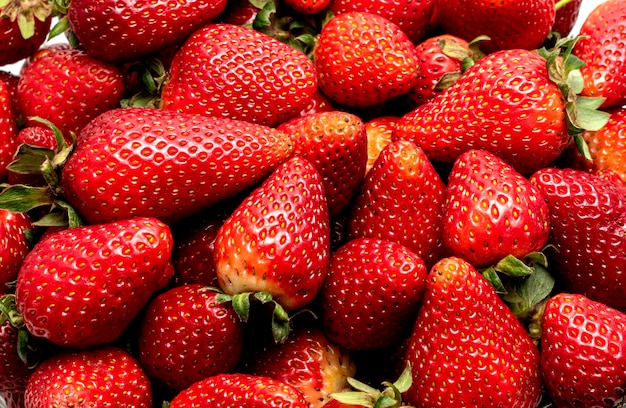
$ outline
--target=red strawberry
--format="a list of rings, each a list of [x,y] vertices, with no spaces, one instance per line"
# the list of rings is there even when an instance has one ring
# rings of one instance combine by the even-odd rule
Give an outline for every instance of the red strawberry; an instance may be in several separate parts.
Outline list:
[[[561,6],[556,9],[555,20],[551,29],[551,31],[558,33],[562,37],[568,36],[572,31],[579,16],[582,4],[582,0],[571,0],[563,6]],[[555,0],[555,4],[558,6],[561,0]]]
[[[294,119],[280,125],[278,129],[289,135],[294,145],[292,156],[301,156],[314,164],[324,180],[324,186],[328,203],[328,210],[331,217],[337,216],[347,207],[361,184],[365,170],[367,159],[367,136],[364,124],[358,116],[340,111],[331,111],[311,114],[303,117]]]
[[[307,15],[315,14],[325,10],[331,1],[332,0],[284,0],[284,3],[294,10],[300,13]]]
[[[118,107],[124,92],[124,80],[121,70],[115,66],[96,60],[81,49],[56,48],[40,51],[42,55],[34,57],[21,74],[17,91],[17,100],[20,112],[25,119],[28,126],[42,125],[31,118],[36,116],[52,121],[66,136],[72,132],[76,133],[92,119],[103,112]]]
[[[105,346],[97,349],[78,351],[63,351],[46,359],[35,370],[29,379],[25,394],[25,406],[31,408],[69,407],[80,406],[97,406],[106,407],[119,406],[143,408],[152,407],[152,395],[149,380],[135,359],[128,352],[115,347]]]
[[[17,146],[16,138],[18,132],[17,115],[16,110],[9,85],[4,80],[0,80],[0,182],[6,180],[7,174],[7,167],[12,160]]]
[[[169,227],[154,218],[135,218],[113,223],[71,228],[44,235],[27,256],[19,272],[16,290],[16,304],[29,331],[36,336],[46,338],[55,344],[70,347],[87,347],[107,343],[117,339],[162,283],[163,275],[169,271],[171,253],[173,244]]]
[[[127,0],[111,4],[98,0],[77,0],[70,3],[67,16],[73,33],[88,53],[98,59],[117,62],[137,60],[167,48],[184,40],[196,30],[215,19],[226,7],[227,0],[217,0],[199,3],[189,3],[185,2],[169,3],[164,1],[148,2],[139,2]]]
[[[203,379],[177,395],[170,403],[169,408],[218,408],[241,407],[272,408],[276,407],[287,408],[309,408],[309,405],[300,391],[295,387],[284,382],[266,377],[237,373],[221,374]]]
[[[30,373],[32,372],[31,361],[28,361],[28,341],[24,338],[25,331],[21,317],[15,310],[15,301],[13,295],[4,294],[0,296],[0,395],[12,394],[17,396],[24,393]],[[19,332],[24,330],[24,334]]]
[[[249,0],[231,0],[227,2],[226,9],[217,17],[216,22],[242,26],[247,25],[252,25],[261,9],[260,7]]]
[[[26,256],[29,252],[34,228],[28,215],[24,213],[12,212],[0,208],[0,287],[16,279],[19,270]]]
[[[406,361],[412,365],[413,385],[406,394],[406,401],[416,406],[443,407],[457,406],[506,407],[537,407],[541,396],[540,354],[527,332],[488,282],[467,262],[459,258],[443,258],[432,268],[428,276],[425,293],[407,350]]]
[[[270,36],[249,28],[226,24],[209,24],[192,34],[173,59],[168,80],[163,86],[160,105],[165,109],[241,120],[270,126],[274,126],[296,115],[308,105],[317,86],[317,76],[315,67],[305,54]]]
[[[52,3],[48,1],[9,0],[4,2],[0,8],[0,31],[2,35],[0,38],[0,66],[15,63],[30,56],[38,50],[40,46],[44,43],[48,35],[52,19]]]
[[[550,217],[547,205],[538,189],[500,158],[484,150],[469,150],[461,155],[455,162],[448,179],[443,234],[444,251],[447,255],[461,257],[477,268],[494,265],[505,257],[511,255],[520,259],[533,252],[540,252],[547,242],[550,229]]]
[[[433,160],[452,164],[461,153],[471,149],[485,149],[497,155],[515,168],[520,173],[527,175],[552,163],[570,143],[571,137],[568,131],[567,109],[573,112],[579,109],[579,102],[573,90],[565,97],[556,81],[556,74],[548,74],[546,58],[551,61],[549,65],[563,74],[562,86],[568,87],[566,71],[573,72],[576,65],[571,54],[564,58],[566,65],[562,65],[556,49],[542,56],[535,52],[518,49],[495,52],[476,62],[453,84],[428,103],[417,107],[398,121],[394,134],[394,138],[412,140]],[[607,119],[600,114],[597,123],[571,123],[569,127],[578,131],[588,128],[600,129]],[[572,46],[569,39],[560,44]]]
[[[538,188],[548,204],[551,221],[551,230],[549,242],[557,249],[552,256],[556,272],[560,275],[562,283],[568,291],[582,294],[591,299],[620,310],[626,309],[626,282],[623,271],[626,267],[626,188],[584,171],[569,169],[546,168],[536,172],[529,180]]]
[[[245,360],[244,369],[246,373],[259,376],[266,376],[293,385],[302,393],[312,408],[322,407],[328,399],[331,393],[343,391],[348,385],[347,378],[355,375],[356,367],[349,352],[327,339],[322,330],[316,327],[302,327],[296,329],[284,343],[274,344],[263,348]]]
[[[368,158],[365,172],[366,174],[370,171],[381,152],[392,140],[393,134],[393,130],[398,119],[398,117],[392,116],[381,116],[367,121],[365,124],[365,128],[367,136],[368,152]]]
[[[322,178],[312,163],[301,157],[295,156],[279,166],[265,181],[246,198],[219,229],[215,244],[215,264],[220,287],[229,295],[246,297],[251,293],[269,293],[277,306],[289,311],[307,306],[315,297],[326,276],[330,254],[330,226]],[[285,337],[286,332],[275,334],[278,340]]]
[[[328,8],[335,15],[352,11],[365,12],[380,15],[395,24],[409,37],[410,41],[416,43],[421,41],[429,27],[430,18],[434,10],[434,0],[420,0],[416,1],[402,0],[371,0],[366,2],[350,0],[332,0]]]
[[[326,23],[321,32],[314,50],[314,60],[318,73],[318,84],[321,91],[334,102],[353,107],[372,106],[389,100],[406,93],[415,85],[417,77],[416,68],[419,63],[412,43],[399,27],[384,17],[371,13],[355,11],[338,14]]]
[[[390,144],[384,149],[368,174],[355,200],[355,204],[351,211],[347,228],[349,240],[361,237],[385,239],[402,244],[419,256],[428,267],[438,261],[442,247],[442,219],[445,200],[445,187],[439,176],[421,148],[408,141],[398,141]]]
[[[597,96],[606,98],[602,106],[604,108],[622,106],[626,101],[626,55],[620,46],[626,41],[626,28],[623,23],[626,16],[626,3],[622,0],[605,0],[593,9],[581,26],[580,33],[582,37],[574,49],[574,54],[587,64],[580,70],[584,78],[585,86],[582,95]]]
[[[346,243],[335,252],[331,258],[328,274],[320,294],[323,327],[330,340],[350,350],[373,350],[393,347],[399,345],[409,333],[419,306],[424,290],[426,275],[428,271],[421,258],[401,244],[374,238],[358,238]]]
[[[505,0],[496,5],[490,0],[435,0],[438,22],[445,32],[469,41],[481,35],[487,35],[492,40],[483,42],[482,49],[488,53],[500,50],[519,49],[531,50],[540,47],[546,39],[554,23],[555,15],[555,5],[554,0],[543,0],[527,1]]]
[[[545,387],[555,406],[562,407],[584,406],[591,407],[617,407],[626,397],[626,315],[601,303],[593,301],[581,295],[562,293],[553,297],[548,301],[541,321],[543,332],[541,340],[541,364]]]
[[[292,147],[288,138],[284,133],[263,126],[237,121],[149,108],[122,108],[107,112],[94,120],[81,133],[75,149],[63,169],[62,184],[66,198],[89,223],[106,222],[142,215],[158,217],[168,222],[184,218],[257,184],[290,155]]]
[[[142,319],[138,338],[139,360],[149,377],[157,384],[177,393],[206,377],[233,371],[240,360],[243,349],[243,326],[230,304],[221,304],[216,302],[215,297],[218,292],[201,284],[190,284],[172,288],[160,294],[149,303]]]
[[[33,174],[32,170],[29,166],[28,170],[19,168],[23,163],[22,161],[16,169],[16,161],[21,155],[20,149],[24,149],[26,144],[30,147],[45,149],[51,153],[57,151],[56,135],[52,129],[48,127],[34,126],[29,126],[21,129],[16,137],[16,144],[18,147],[14,160],[8,167],[8,182],[11,184],[26,184],[36,186],[42,186],[46,184],[45,180],[40,169],[36,169]]]

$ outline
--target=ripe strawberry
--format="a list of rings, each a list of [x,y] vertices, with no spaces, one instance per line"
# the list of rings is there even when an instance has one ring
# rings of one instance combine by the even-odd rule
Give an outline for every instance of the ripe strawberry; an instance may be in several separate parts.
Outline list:
[[[25,213],[11,212],[0,208],[0,287],[16,279],[19,270],[24,260],[30,249],[31,241],[33,237],[33,227],[29,216]]]
[[[462,152],[472,149],[486,149],[503,159],[523,175],[527,175],[552,163],[568,146],[572,138],[568,132],[568,119],[566,109],[573,112],[580,108],[577,96],[568,83],[569,72],[574,72],[577,62],[570,53],[562,59],[558,57],[558,47],[550,52],[540,55],[536,52],[517,49],[495,52],[476,62],[453,84],[428,103],[419,106],[398,121],[393,138],[411,140],[424,149],[430,159],[452,164]],[[569,127],[578,131],[589,128],[600,129],[607,119],[600,114],[598,123],[570,123]],[[547,65],[561,73],[563,77],[557,82],[571,91],[566,99],[559,85],[555,81],[557,74],[548,74]],[[571,51],[572,42],[567,39],[559,45],[569,45],[564,52]]]
[[[357,238],[346,243],[335,252],[331,258],[328,274],[320,294],[323,327],[329,339],[349,350],[373,350],[393,347],[399,345],[409,333],[417,312],[424,290],[426,275],[428,271],[422,259],[403,245],[390,241],[373,238]]]
[[[340,111],[331,111],[316,113],[294,119],[279,125],[277,129],[282,131],[289,135],[294,145],[292,156],[301,156],[315,165],[323,179],[328,205],[329,216],[333,217],[343,212],[356,193],[363,179],[367,158],[367,136],[364,124],[358,116]]]
[[[24,340],[24,334],[19,331],[25,331],[21,317],[15,310],[15,303],[13,295],[3,294],[0,299],[0,395],[10,394],[15,395],[23,394],[26,388],[28,378],[32,371],[32,367],[28,365],[33,362],[28,360],[28,356],[26,352],[28,349],[28,342]]]
[[[494,265],[506,256],[511,255],[520,259],[533,252],[540,252],[547,242],[550,230],[550,217],[547,205],[538,189],[503,160],[485,150],[469,150],[461,155],[454,163],[448,179],[443,230],[444,253],[449,256],[456,256],[464,259],[477,268]]]
[[[566,5],[556,8],[555,20],[551,29],[551,31],[558,33],[562,37],[568,36],[572,31],[579,16],[582,4],[582,0],[570,0]],[[558,6],[561,0],[555,0],[555,4]]]
[[[257,184],[290,155],[292,147],[288,138],[284,133],[263,126],[221,118],[214,118],[151,108],[123,108],[109,111],[92,121],[81,133],[75,149],[63,169],[62,181],[65,197],[89,223],[107,222],[138,216],[154,216],[169,222],[184,218]]]
[[[289,311],[304,307],[314,299],[326,276],[330,254],[330,234],[329,219],[322,179],[312,163],[301,157],[295,156],[279,166],[271,175],[240,204],[219,230],[215,244],[215,263],[219,284],[223,291],[233,296],[236,304],[241,304],[238,299],[247,298],[250,293],[269,294],[274,302],[274,323],[279,323],[282,311]],[[283,320],[274,335],[277,340],[283,340],[288,333],[288,323]],[[235,309],[246,320],[247,314],[239,308]]]
[[[393,130],[398,119],[398,117],[392,116],[381,116],[367,121],[365,124],[365,129],[367,137],[368,153],[368,158],[365,173],[366,174],[370,171],[381,152],[392,140],[393,134]]]
[[[391,22],[395,24],[407,35],[411,42],[416,43],[422,40],[429,27],[429,22],[434,9],[434,0],[420,0],[416,1],[398,0],[372,0],[365,2],[350,0],[332,0],[328,8],[335,15],[355,11],[376,14],[387,19]]]
[[[0,8],[0,31],[2,35],[0,38],[0,66],[15,63],[30,56],[37,51],[47,38],[50,29],[52,18],[52,3],[48,1],[38,1],[10,0],[3,2]]]
[[[548,204],[551,222],[550,244],[554,245],[556,251],[552,256],[556,272],[560,275],[562,283],[568,291],[582,294],[591,299],[620,310],[626,309],[626,283],[623,272],[626,268],[626,188],[587,172],[571,169],[546,168],[538,171],[530,177],[530,181],[537,186]]]
[[[141,59],[183,41],[195,31],[213,20],[225,9],[227,0],[220,0],[198,3],[177,2],[179,3],[122,1],[111,5],[98,0],[78,0],[70,3],[67,16],[72,31],[86,51],[94,57],[105,61],[122,62]]]
[[[596,6],[588,16],[581,26],[580,33],[582,37],[574,49],[574,54],[587,63],[581,70],[585,84],[582,94],[589,96],[597,96],[606,98],[601,107],[605,108],[622,106],[626,101],[626,55],[620,47],[626,40],[626,28],[622,22],[626,16],[626,3],[622,0],[606,0]]]
[[[408,92],[416,84],[416,68],[419,64],[414,47],[407,35],[401,31],[399,27],[387,19],[378,15],[365,12],[354,11],[338,14],[327,22],[320,34],[314,50],[314,60],[318,73],[318,87],[328,98],[337,103],[353,107],[371,106],[384,102]]]
[[[293,385],[302,393],[312,408],[322,407],[328,400],[331,393],[343,391],[348,385],[347,378],[355,375],[356,367],[349,352],[327,339],[322,330],[316,327],[300,327],[295,330],[284,343],[270,345],[260,349],[244,361],[244,372],[252,375],[269,377]]]
[[[139,361],[150,378],[157,384],[177,393],[206,377],[233,371],[241,358],[243,347],[243,326],[230,304],[217,303],[215,297],[218,292],[201,284],[189,284],[172,288],[160,294],[149,303],[142,318],[138,339]]]
[[[306,15],[310,15],[318,13],[326,9],[329,4],[333,0],[284,0],[285,4],[294,10],[298,12]]]
[[[22,154],[18,149],[24,149],[26,144],[31,147],[44,149],[51,153],[57,151],[56,137],[54,132],[50,127],[32,126],[28,126],[21,129],[16,136],[16,143],[18,151],[15,152],[14,159],[7,169],[8,174],[7,179],[10,184],[24,184],[36,186],[44,186],[46,182],[40,169],[36,169],[33,173],[32,169],[29,165],[28,169],[19,169],[24,162],[20,162],[20,166],[16,166],[16,161]]]
[[[205,378],[180,393],[171,401],[169,408],[216,408],[241,407],[272,408],[276,407],[287,408],[309,408],[309,405],[300,391],[292,385],[266,377],[237,373],[222,374]]]
[[[76,351],[65,350],[48,358],[37,367],[29,379],[25,393],[25,407],[36,408],[88,406],[96,406],[107,407],[120,406],[142,408],[152,407],[152,394],[148,378],[137,362],[127,351],[111,346],[105,346],[95,349]]]
[[[161,106],[165,109],[241,120],[269,126],[275,126],[296,115],[308,105],[317,86],[317,76],[315,67],[305,54],[272,37],[249,28],[226,24],[208,24],[191,35],[173,59],[169,78],[163,86],[161,96]]]
[[[124,92],[124,82],[121,70],[115,66],[96,60],[81,49],[54,48],[49,50],[42,50],[40,56],[35,55],[20,75],[17,92],[18,109],[25,119],[27,127],[42,125],[31,118],[36,116],[52,121],[66,136],[72,132],[76,133],[92,119],[103,112],[118,107]]]
[[[490,53],[500,50],[521,49],[531,50],[540,47],[546,39],[555,20],[555,5],[554,0],[546,0],[524,1],[506,0],[496,5],[489,0],[435,0],[438,23],[446,33],[463,38],[468,42],[481,35],[486,35],[491,38],[481,46],[485,52]]]
[[[299,117],[307,116],[311,114],[323,112],[334,111],[335,109],[333,106],[331,101],[318,90],[313,92],[313,93],[310,101],[306,108],[299,112]]]
[[[459,258],[450,257],[442,259],[434,265],[427,277],[427,285],[416,323],[407,348],[406,361],[412,365],[413,385],[406,394],[406,401],[415,406],[446,407],[454,406],[511,407],[537,407],[541,396],[540,354],[527,332],[488,282],[467,262]]]
[[[246,25],[251,26],[254,22],[258,14],[261,10],[260,5],[254,4],[249,0],[231,0],[227,2],[225,10],[216,18],[215,22],[235,25],[244,26]]]
[[[173,243],[169,227],[154,218],[135,218],[113,223],[63,229],[43,236],[25,258],[18,275],[16,293],[16,303],[28,330],[35,336],[47,338],[52,343],[68,347],[86,347],[108,343],[118,338],[162,283],[164,273],[174,270],[169,267]]]
[[[347,238],[351,240],[360,237],[366,237],[384,239],[402,244],[419,256],[428,268],[439,259],[442,247],[442,219],[445,200],[445,187],[439,176],[421,148],[408,141],[398,141],[390,144],[384,149],[365,179],[349,216]]]
[[[620,402],[624,402],[626,394],[626,314],[577,294],[561,293],[551,298],[546,305],[541,324],[543,331],[541,342],[542,351],[541,364],[545,387],[555,406],[617,407]]]
[[[17,146],[16,139],[18,131],[17,118],[16,111],[12,102],[9,86],[4,81],[0,81],[0,182],[6,180],[7,176],[7,167],[12,160]]]

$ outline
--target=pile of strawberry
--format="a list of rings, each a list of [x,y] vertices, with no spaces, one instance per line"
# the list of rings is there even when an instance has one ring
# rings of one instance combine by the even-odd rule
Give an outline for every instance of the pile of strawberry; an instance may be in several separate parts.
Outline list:
[[[587,18],[578,37],[570,37],[582,0],[483,1],[479,0],[220,0],[197,2],[70,0],[0,0],[0,67],[24,61],[19,76],[0,69],[0,406],[15,408],[86,407],[552,407],[624,407],[626,391],[626,1],[603,0]],[[68,43],[47,44],[46,37],[65,34]]]

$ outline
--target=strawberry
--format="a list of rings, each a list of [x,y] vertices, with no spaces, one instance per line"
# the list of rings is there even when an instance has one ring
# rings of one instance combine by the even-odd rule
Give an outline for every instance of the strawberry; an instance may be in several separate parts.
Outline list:
[[[586,129],[600,129],[606,122],[606,117],[597,111],[593,111],[591,103],[581,104],[576,93],[577,85],[570,83],[581,62],[571,55],[572,40],[566,39],[553,50],[539,53],[518,49],[495,52],[476,62],[453,84],[428,103],[419,106],[399,119],[394,132],[394,138],[411,140],[423,149],[432,160],[452,164],[460,154],[471,149],[485,149],[500,157],[522,174],[527,175],[554,162],[572,141],[568,129],[577,134]],[[592,123],[579,121],[568,122],[573,115],[567,115],[566,110],[583,114],[591,110],[598,119]],[[563,49],[564,57],[559,57],[559,49]],[[567,99],[561,90],[567,90]]]
[[[405,360],[412,365],[413,384],[405,396],[408,403],[417,406],[444,407],[456,406],[509,407],[537,407],[542,394],[539,352],[526,331],[489,283],[467,262],[460,258],[448,257],[437,262],[429,272],[422,304],[407,349]]]
[[[356,367],[349,352],[327,339],[322,330],[317,327],[300,327],[295,330],[284,343],[269,345],[257,351],[244,361],[244,372],[252,375],[269,377],[293,385],[302,393],[312,408],[322,407],[328,399],[331,393],[343,391],[348,385],[346,379],[355,375]]]
[[[29,252],[34,230],[30,217],[24,213],[12,212],[0,208],[0,260],[2,261],[0,267],[0,287],[16,279],[19,270],[26,256]]]
[[[65,350],[48,358],[37,367],[30,377],[25,392],[25,406],[31,408],[90,406],[110,407],[115,406],[152,408],[152,395],[149,380],[134,357],[122,349],[110,346],[104,346],[99,348],[79,351]]]
[[[424,291],[425,278],[428,271],[422,259],[403,245],[394,242],[373,238],[356,238],[343,245],[331,257],[328,275],[320,294],[323,327],[329,339],[349,350],[373,350],[393,347],[399,345],[407,336],[416,314]]]
[[[411,42],[416,43],[422,40],[428,29],[431,16],[434,10],[434,0],[420,0],[416,1],[398,0],[372,0],[364,2],[351,0],[332,0],[328,8],[335,15],[355,11],[376,14],[387,19],[391,22],[395,24],[407,35]]]
[[[281,310],[289,311],[301,308],[309,304],[317,294],[326,276],[330,254],[330,230],[328,213],[322,178],[314,165],[304,158],[295,156],[279,166],[267,179],[244,200],[226,220],[218,232],[215,244],[215,262],[219,285],[225,293],[233,296],[236,303],[241,305],[240,299],[247,299],[250,293],[269,294],[275,305],[274,318],[279,319]],[[275,335],[276,340],[284,339],[289,331],[283,324]],[[245,320],[246,313],[236,309]]]
[[[76,133],[92,119],[103,112],[118,107],[124,92],[124,82],[121,70],[117,67],[95,59],[80,49],[53,48],[49,50],[42,50],[40,56],[35,55],[30,63],[25,66],[18,83],[17,94],[18,107],[28,126],[41,125],[33,120],[35,116],[47,119],[53,123],[65,134]]]
[[[150,378],[157,384],[177,393],[206,377],[233,371],[240,360],[243,348],[243,326],[230,304],[223,304],[215,302],[216,291],[201,284],[189,284],[172,288],[160,294],[147,305],[145,313],[141,320],[141,325],[138,337],[139,361]]]
[[[464,259],[477,268],[494,265],[506,256],[511,255],[520,259],[533,252],[540,252],[547,242],[550,230],[550,217],[547,205],[538,189],[502,159],[485,150],[469,150],[458,157],[453,166],[448,179],[443,230],[444,253],[449,256],[456,256]]]
[[[227,0],[218,0],[196,4],[183,2],[178,3],[121,1],[111,5],[98,0],[77,0],[70,3],[67,13],[67,19],[73,34],[88,53],[94,57],[105,61],[122,62],[137,60],[184,41],[191,34],[216,18],[226,7]]]
[[[246,25],[251,26],[254,22],[261,9],[260,5],[252,2],[249,0],[231,0],[227,2],[225,10],[218,16],[215,22],[235,25],[244,26]]]
[[[0,81],[0,181],[5,181],[7,177],[7,167],[12,160],[17,146],[16,138],[18,133],[16,112],[13,106],[9,89],[7,85],[4,81]]]
[[[173,244],[169,227],[154,218],[135,218],[113,223],[63,229],[43,236],[25,258],[18,275],[16,290],[16,303],[28,330],[35,336],[47,338],[52,343],[67,347],[88,347],[107,343],[117,339],[161,285],[165,273],[173,270],[168,268]]]
[[[30,147],[39,148],[52,152],[57,151],[56,137],[54,132],[50,127],[32,126],[28,126],[21,129],[16,136],[17,151],[15,152],[14,159],[7,168],[8,174],[7,179],[10,184],[26,184],[36,186],[44,186],[46,182],[41,171],[30,172],[30,168],[27,172],[16,167],[18,158],[22,155],[20,149],[29,149]]]
[[[365,124],[365,128],[367,136],[368,154],[368,158],[366,166],[365,175],[369,172],[383,149],[391,142],[393,134],[393,129],[398,118],[394,116],[382,116],[368,120]]]
[[[419,256],[429,268],[437,261],[441,253],[442,245],[442,220],[445,201],[445,186],[432,164],[421,149],[410,141],[399,141],[391,143],[383,149],[374,165],[367,175],[350,212],[347,228],[349,240],[361,237],[366,237],[384,239],[402,244]]]
[[[0,66],[15,63],[21,60],[29,57],[38,50],[45,41],[49,32],[52,20],[52,2],[44,1],[9,0],[1,3],[0,10],[0,31],[3,35],[0,39]]]
[[[106,112],[91,122],[81,133],[76,147],[62,171],[62,185],[65,197],[89,223],[107,222],[138,216],[155,216],[167,222],[182,219],[255,185],[267,176],[275,167],[289,156],[292,146],[287,136],[277,130],[240,121],[189,114],[151,108],[121,108]]]
[[[371,106],[384,102],[408,92],[416,83],[416,68],[419,64],[413,44],[404,32],[395,24],[382,16],[366,12],[354,11],[339,14],[329,20],[322,29],[314,50],[314,60],[318,73],[318,87],[329,99],[340,104],[355,107]]]
[[[305,54],[274,38],[250,28],[226,24],[208,24],[192,34],[173,58],[169,78],[163,86],[161,94],[161,106],[165,109],[235,119],[270,126],[275,126],[296,115],[308,105],[317,86],[317,75],[315,67]]]
[[[560,293],[551,298],[546,305],[541,321],[543,332],[541,340],[541,364],[545,387],[555,406],[561,407],[572,406],[617,407],[620,402],[624,402],[626,391],[626,315],[601,303],[593,301],[580,294]]]
[[[278,407],[285,408],[309,408],[309,405],[300,391],[294,386],[272,378],[238,373],[221,374],[205,378],[180,393],[171,401],[169,408],[214,408],[243,407],[268,408]]]
[[[624,233],[626,229],[626,187],[606,180],[588,172],[572,169],[544,168],[531,175],[530,181],[537,187],[548,204],[551,222],[550,243],[557,249],[552,256],[555,269],[566,289],[573,293],[580,293],[591,299],[620,310],[626,309],[626,282],[623,277],[626,266],[626,239]]]
[[[24,393],[27,384],[28,378],[32,371],[32,367],[28,364],[34,363],[28,360],[28,340],[24,340],[26,334],[21,317],[15,310],[15,301],[13,295],[4,294],[0,296],[0,368],[0,395],[7,394],[19,395]]]
[[[582,4],[582,0],[569,0],[565,5],[561,6],[562,1],[558,0],[555,0],[555,5],[556,9],[555,20],[551,29],[552,32],[556,32],[562,37],[568,36],[572,31],[580,14]]]
[[[548,36],[555,20],[555,5],[554,0],[536,0],[531,2],[511,0],[504,0],[496,5],[489,0],[435,0],[435,7],[437,11],[437,21],[445,33],[460,37],[468,42],[481,35],[487,35],[491,41],[485,41],[482,46],[485,53],[491,53],[499,50],[522,49],[530,50],[540,47]]]
[[[300,13],[307,15],[315,14],[320,12],[326,9],[326,8],[332,0],[284,0],[285,4],[294,10]]]
[[[622,0],[606,0],[596,6],[587,17],[580,28],[580,34],[581,38],[574,49],[574,54],[587,63],[581,70],[585,85],[582,95],[597,96],[605,98],[601,107],[605,108],[622,106],[626,101],[626,55],[619,46],[626,41],[626,28],[622,22],[626,16],[626,3]]]
[[[331,217],[338,215],[346,208],[357,191],[363,179],[360,175],[364,175],[367,158],[367,136],[364,124],[358,116],[340,111],[331,111],[316,113],[294,119],[279,125],[277,129],[282,131],[289,135],[294,145],[292,156],[301,156],[314,164],[324,180],[324,186],[328,203],[328,210]]]

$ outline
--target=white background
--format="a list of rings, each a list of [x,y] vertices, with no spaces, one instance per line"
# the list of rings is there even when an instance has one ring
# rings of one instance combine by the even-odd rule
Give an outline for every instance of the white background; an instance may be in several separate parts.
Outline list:
[[[571,35],[573,36],[579,33],[580,27],[586,18],[589,13],[599,4],[605,0],[583,0],[581,5],[581,9],[579,17]],[[22,62],[17,63],[6,66],[0,68],[2,70],[13,72],[14,74],[18,74],[21,66]],[[65,42],[65,38],[62,34],[47,42],[49,44],[61,42]]]

